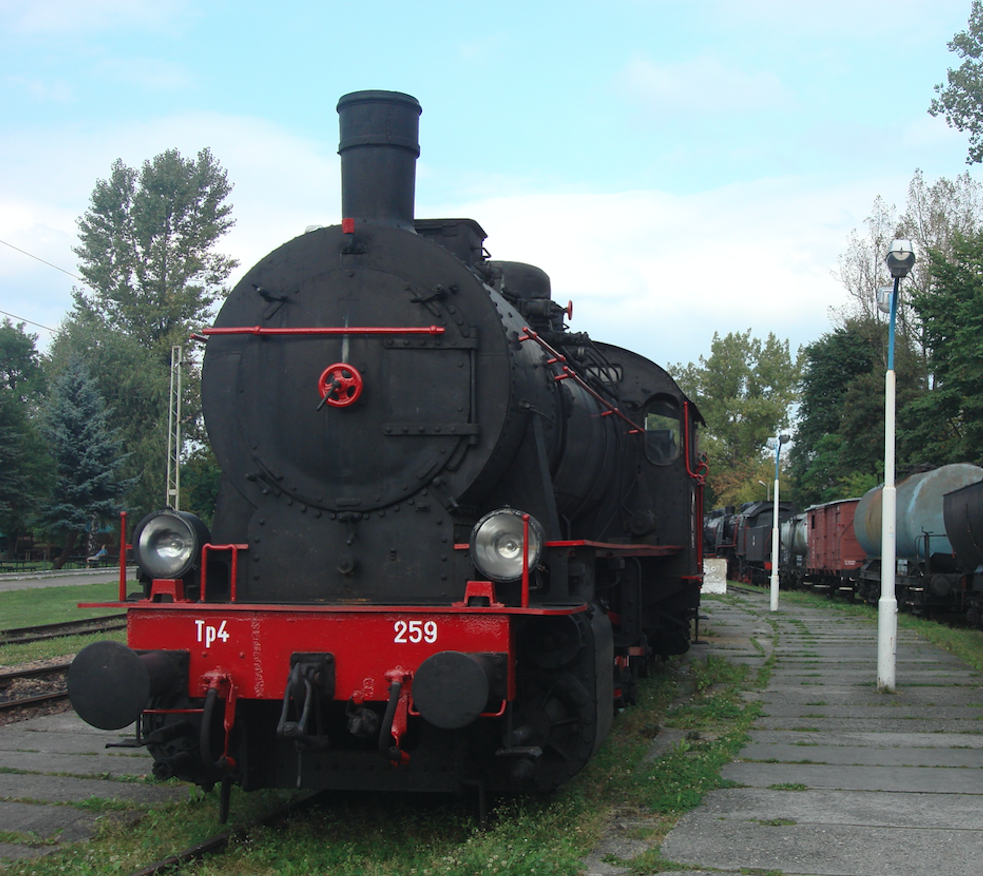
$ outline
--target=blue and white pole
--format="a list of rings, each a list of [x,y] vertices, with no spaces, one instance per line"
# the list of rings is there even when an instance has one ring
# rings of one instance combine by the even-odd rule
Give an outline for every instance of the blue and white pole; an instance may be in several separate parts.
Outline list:
[[[888,360],[885,381],[885,479],[882,494],[881,593],[878,604],[878,638],[877,683],[878,689],[885,692],[894,692],[896,687],[896,653],[897,649],[896,548],[897,539],[896,520],[895,449],[896,415],[896,377],[894,364],[896,319],[901,279],[909,273],[915,261],[915,256],[911,242],[906,240],[894,240],[885,260],[895,282],[887,303],[883,294],[878,294],[878,307],[890,313],[888,347]]]
[[[770,610],[775,613],[778,609],[779,591],[779,576],[778,572],[780,535],[779,528],[779,461],[782,444],[790,441],[790,436],[782,434],[775,439],[769,439],[769,447],[774,441],[775,453],[775,470],[771,561],[770,598]]]

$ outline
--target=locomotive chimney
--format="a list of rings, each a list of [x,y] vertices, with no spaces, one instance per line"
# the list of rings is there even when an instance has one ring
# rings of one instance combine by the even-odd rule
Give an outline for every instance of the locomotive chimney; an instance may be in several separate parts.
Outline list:
[[[337,108],[339,114],[342,187],[342,217],[372,224],[392,226],[414,230],[415,164],[420,152],[418,139],[419,119],[422,109],[418,101],[410,95],[387,91],[362,91],[348,94],[340,98]]]

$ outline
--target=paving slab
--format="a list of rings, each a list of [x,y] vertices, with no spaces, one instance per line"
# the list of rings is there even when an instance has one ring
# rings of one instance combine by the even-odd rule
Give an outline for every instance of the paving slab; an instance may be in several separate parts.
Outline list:
[[[28,835],[35,841],[43,844],[47,851],[62,845],[89,838],[94,834],[100,821],[104,819],[104,814],[83,811],[69,806],[43,806],[14,802],[0,802],[0,824],[4,825],[4,831]]]
[[[980,876],[980,848],[972,831],[944,829],[874,828],[866,824],[855,826],[817,824],[777,826],[719,821],[708,824],[695,816],[685,816],[661,846],[666,858],[679,861],[697,860],[714,867],[745,873],[752,869],[775,870],[787,876],[925,876]]]
[[[106,748],[107,744],[117,744],[126,739],[126,732],[102,732],[82,722],[73,712],[67,712],[0,726],[0,829],[24,836],[24,842],[0,842],[0,868],[6,862],[40,856],[78,841],[91,838],[106,819],[129,821],[139,817],[144,807],[187,798],[188,786],[179,782],[158,783],[142,781],[151,774],[152,760],[143,748]],[[126,808],[94,813],[77,805],[93,798],[118,801]]]
[[[726,765],[721,772],[722,778],[742,785],[769,788],[779,785],[803,785],[810,789],[873,791],[885,791],[903,793],[961,794],[983,794],[983,772],[980,768],[964,769],[927,767],[865,766],[860,765],[784,763],[738,762]],[[983,807],[983,797],[977,801],[977,807]]]
[[[770,743],[755,743],[745,746],[740,753],[740,760],[747,762],[768,762],[799,763],[807,761],[819,764],[912,767],[930,766],[956,768],[983,769],[983,753],[978,749],[959,747],[932,748],[900,746],[893,747],[850,745],[811,745],[803,746],[782,742]]]
[[[701,806],[680,820],[660,847],[665,858],[721,875],[767,869],[796,876],[979,876],[983,867],[983,677],[951,655],[903,630],[898,638],[896,695],[876,692],[876,627],[856,617],[784,603],[776,615],[772,648],[776,660],[767,689],[757,697],[763,710],[737,760],[723,768],[722,776],[741,786],[708,793]],[[732,602],[747,609],[743,612],[728,610],[718,621],[718,602],[704,604],[708,630],[726,628],[732,638],[740,638],[740,626],[766,634],[761,620],[769,616],[767,596],[739,594]]]
[[[983,733],[940,733],[918,732],[895,733],[887,731],[865,732],[852,732],[841,730],[825,733],[812,733],[804,732],[791,734],[786,731],[765,730],[758,728],[748,732],[751,743],[767,743],[786,742],[796,747],[806,747],[814,745],[833,745],[849,747],[872,747],[876,746],[890,748],[904,747],[919,748],[958,748],[983,749]]]
[[[872,685],[823,685],[821,693],[809,686],[774,683],[758,698],[763,704],[782,703],[815,702],[821,699],[827,705],[844,704],[866,704],[877,706],[904,703],[945,706],[983,706],[983,689],[978,688],[973,691],[958,686],[906,686],[901,695],[885,695],[874,690]]]
[[[983,719],[983,706],[951,705],[922,705],[900,702],[884,704],[882,700],[880,704],[862,703],[832,705],[809,703],[797,703],[763,702],[764,717],[785,717],[856,718],[873,718],[877,720],[900,719],[933,719],[938,720],[969,719],[978,721]]]
[[[979,795],[895,794],[830,790],[785,791],[756,788],[731,788],[714,791],[707,795],[702,806],[690,815],[696,815],[706,823],[725,821],[740,823],[759,823],[784,819],[795,823],[852,826],[865,825],[872,828],[947,829],[970,832],[979,830]]]
[[[102,779],[82,779],[68,776],[13,773],[0,773],[0,799],[53,803],[68,803],[94,798],[124,802],[130,801],[142,804],[151,804],[188,799],[188,785],[178,782],[152,783],[121,781]]]

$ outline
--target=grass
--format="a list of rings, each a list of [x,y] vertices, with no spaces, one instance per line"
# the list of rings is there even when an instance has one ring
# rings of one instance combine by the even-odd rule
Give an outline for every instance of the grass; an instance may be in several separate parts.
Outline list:
[[[104,583],[73,586],[54,586],[11,591],[0,593],[0,628],[13,628],[68,621],[119,613],[119,609],[81,609],[76,606],[81,602],[102,602],[117,601],[119,593],[119,582]]]
[[[553,798],[512,800],[498,804],[487,832],[477,831],[467,802],[439,797],[342,793],[314,810],[290,816],[274,826],[253,828],[246,838],[234,842],[227,853],[187,866],[182,872],[211,876],[249,874],[287,876],[325,872],[373,876],[470,876],[477,872],[523,876],[581,873],[583,857],[596,847],[611,817],[636,819],[652,848],[629,863],[637,874],[678,868],[660,857],[657,846],[682,814],[697,806],[704,792],[720,786],[719,769],[737,753],[758,707],[743,704],[740,694],[750,685],[747,669],[713,658],[692,661],[683,675],[677,661],[661,667],[640,685],[639,704],[621,713],[599,755]],[[140,821],[121,821],[111,801],[98,800],[84,805],[102,816],[102,827],[95,840],[35,860],[11,864],[4,876],[127,873],[218,833],[216,794],[204,795],[193,789],[186,801],[140,808]],[[233,819],[246,819],[274,808],[293,793],[272,791],[244,794],[235,789],[232,804]],[[687,730],[685,739],[658,758],[648,756],[660,726]],[[673,708],[681,677],[696,690],[690,700]]]
[[[38,588],[0,593],[0,628],[13,628],[68,621],[120,613],[118,609],[78,609],[79,602],[102,602],[115,601],[118,597],[118,581],[98,584]],[[12,644],[0,646],[0,666],[9,666],[36,660],[67,657],[76,653],[87,644],[102,639],[125,641],[125,631],[115,631],[60,638],[25,644]]]
[[[199,876],[286,875],[326,872],[370,876],[466,876],[480,872],[504,874],[577,874],[613,819],[634,824],[633,837],[646,841],[651,848],[628,861],[610,858],[639,876],[666,870],[692,869],[663,859],[659,845],[680,816],[695,807],[707,791],[724,786],[719,770],[737,754],[760,707],[741,698],[742,693],[765,685],[775,657],[755,672],[712,656],[705,661],[692,659],[683,675],[677,662],[661,668],[642,683],[638,705],[622,713],[597,757],[553,798],[504,801],[494,811],[489,831],[476,831],[472,811],[466,802],[421,796],[340,794],[311,811],[291,815],[274,826],[252,829],[244,839],[234,841],[228,853],[186,866],[182,872]],[[216,796],[192,790],[182,802],[139,807],[140,821],[122,821],[111,801],[92,801],[87,807],[101,816],[101,830],[95,840],[36,860],[11,864],[3,876],[127,873],[218,833]],[[953,630],[901,615],[898,626],[916,630],[973,665],[982,667],[981,635],[975,631]],[[245,794],[233,791],[233,820],[245,820],[270,810],[292,796],[291,792],[268,791]],[[802,602],[876,619],[876,611],[807,594],[782,593],[786,603]],[[649,754],[660,727],[681,730],[683,739],[656,759]],[[674,706],[682,679],[693,687],[693,697]],[[788,783],[772,787],[791,792],[807,790],[805,785]]]

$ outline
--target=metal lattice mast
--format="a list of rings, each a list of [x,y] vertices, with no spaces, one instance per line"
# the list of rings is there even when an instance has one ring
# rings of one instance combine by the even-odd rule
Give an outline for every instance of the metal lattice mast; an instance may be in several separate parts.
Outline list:
[[[167,484],[165,504],[175,510],[180,510],[180,471],[181,449],[181,370],[182,346],[172,346],[170,378],[170,392],[168,426]]]

